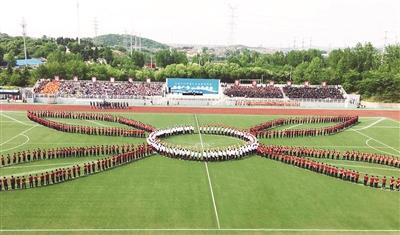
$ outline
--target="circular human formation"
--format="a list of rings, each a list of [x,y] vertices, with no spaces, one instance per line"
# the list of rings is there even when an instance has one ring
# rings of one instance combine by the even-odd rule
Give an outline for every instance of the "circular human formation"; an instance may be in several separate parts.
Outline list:
[[[173,158],[178,158],[186,160],[203,161],[223,161],[235,159],[240,159],[256,151],[259,145],[257,138],[252,134],[232,128],[215,126],[199,127],[199,132],[201,144],[201,150],[195,150],[179,146],[167,144],[162,138],[177,135],[193,134],[196,129],[192,126],[182,126],[168,129],[161,129],[150,133],[147,139],[147,143],[157,152],[162,155]],[[245,144],[238,146],[231,146],[221,149],[213,149],[205,148],[200,134],[209,134],[233,137],[245,141]]]
[[[310,137],[335,134],[358,123],[358,116],[310,117],[293,117],[276,119],[259,124],[246,130],[241,130],[226,126],[213,124],[196,128],[192,126],[182,126],[164,129],[159,129],[147,124],[121,116],[98,113],[61,112],[39,111],[27,111],[27,118],[39,124],[63,132],[78,134],[135,137],[143,138],[147,136],[146,143],[138,145],[129,144],[117,145],[119,144],[72,147],[71,146],[45,149],[39,148],[23,150],[5,155],[0,155],[0,169],[20,164],[25,164],[37,161],[64,158],[86,159],[84,157],[96,157],[98,160],[91,160],[75,162],[68,166],[58,167],[51,167],[41,171],[18,173],[14,175],[6,175],[0,176],[0,191],[10,191],[20,189],[34,188],[57,184],[92,175],[134,162],[157,153],[163,156],[177,159],[199,161],[223,161],[243,158],[252,154],[256,154],[265,158],[277,161],[320,174],[340,179],[345,181],[370,187],[400,191],[400,177],[371,175],[367,173],[325,162],[324,159],[361,162],[371,164],[377,164],[400,169],[400,159],[395,156],[354,151],[346,151],[326,150],[302,147],[270,145],[260,144],[258,138],[289,138],[306,136]],[[225,136],[242,140],[244,144],[214,149],[205,147],[202,138],[202,134]],[[198,134],[200,142],[200,149],[193,149],[168,143],[162,139],[171,136]],[[130,128],[110,127],[95,127],[67,124],[53,120],[57,118],[112,122],[126,125]],[[334,123],[330,126],[318,128],[287,129],[277,130],[272,128],[288,125],[301,125],[311,123]]]

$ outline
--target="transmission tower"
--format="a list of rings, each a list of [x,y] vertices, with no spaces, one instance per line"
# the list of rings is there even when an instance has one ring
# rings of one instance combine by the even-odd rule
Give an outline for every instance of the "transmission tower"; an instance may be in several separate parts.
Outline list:
[[[384,34],[384,49],[387,45],[387,41],[388,37],[387,34],[388,36],[388,31],[385,31]]]
[[[24,49],[24,54],[25,62],[25,66],[27,66],[27,55],[26,40],[26,29],[27,25],[25,20],[26,19],[22,18],[22,24],[21,22],[22,32],[23,37]]]
[[[235,34],[235,30],[236,24],[235,19],[237,16],[236,17],[235,13],[236,9],[238,8],[231,5],[229,5],[230,14],[229,17],[230,18],[229,25],[230,29],[229,36],[229,40],[228,45],[234,45],[235,41],[234,38]]]
[[[98,44],[95,42],[97,42],[98,30],[98,22],[96,17],[95,17],[93,22],[94,32],[94,44]]]
[[[122,44],[123,42],[123,46],[127,52],[128,50],[128,34],[126,29],[125,28],[123,36],[123,40]]]
[[[130,37],[130,54],[132,57],[133,51],[133,36],[131,32]]]
[[[77,32],[78,44],[80,44],[80,18],[79,5],[79,1],[77,1],[77,6],[76,4],[77,10]]]
[[[142,49],[142,38],[140,33],[139,35],[139,51],[143,50]]]
[[[381,63],[383,64],[385,52],[386,52],[387,41],[387,37],[388,31],[385,31],[384,34],[384,42],[381,58]]]

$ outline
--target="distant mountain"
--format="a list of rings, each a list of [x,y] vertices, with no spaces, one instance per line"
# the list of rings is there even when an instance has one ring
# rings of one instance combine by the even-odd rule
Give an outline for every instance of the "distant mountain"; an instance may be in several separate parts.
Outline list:
[[[8,35],[6,35],[8,34],[2,33],[0,31],[0,38],[5,38],[10,36]]]
[[[106,35],[101,35],[94,38],[94,39],[97,44],[101,44],[106,46],[115,47],[123,47],[130,46],[131,35],[123,34],[104,34]],[[159,42],[146,38],[142,38],[142,48],[150,50],[164,49],[168,48],[168,46]],[[134,37],[132,36],[133,40],[134,40]],[[133,42],[134,45],[134,41]]]

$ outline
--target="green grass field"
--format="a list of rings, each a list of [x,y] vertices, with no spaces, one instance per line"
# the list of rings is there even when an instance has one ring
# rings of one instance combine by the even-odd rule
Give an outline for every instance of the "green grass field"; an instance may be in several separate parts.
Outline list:
[[[0,234],[16,234],[20,233],[37,234],[174,234],[327,234],[400,234],[400,193],[380,190],[356,185],[270,160],[255,155],[243,160],[207,163],[177,160],[156,155],[106,172],[57,185],[33,189],[0,193]],[[27,119],[25,112],[0,112],[0,155],[38,147],[83,146],[99,144],[128,143],[143,143],[145,139],[129,137],[92,136],[59,132],[36,124]],[[376,118],[362,118],[359,124],[339,134],[322,137],[307,137],[288,139],[261,139],[261,143],[312,147],[341,150],[354,150],[390,154],[400,157],[400,123],[395,120]],[[150,114],[121,114],[159,128],[185,124],[197,127],[196,116],[200,125],[215,123],[244,128],[279,117],[278,116],[238,115]],[[0,175],[19,174],[70,165],[89,158],[72,158],[41,161],[0,169]],[[374,174],[399,177],[399,170],[380,165],[334,160],[323,160],[332,164]],[[203,135],[204,145],[211,148],[239,144],[238,140],[227,137]],[[186,135],[167,138],[168,143],[196,148],[201,146],[199,135]],[[115,123],[56,119],[61,122],[94,126],[124,126]]]

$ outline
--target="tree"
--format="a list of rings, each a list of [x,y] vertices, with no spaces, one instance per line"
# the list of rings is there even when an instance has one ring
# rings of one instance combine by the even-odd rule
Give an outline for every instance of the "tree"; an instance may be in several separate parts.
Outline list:
[[[327,81],[328,79],[328,77],[325,69],[324,68],[322,61],[319,57],[315,57],[310,63],[306,70],[305,69],[304,79],[312,84],[318,84],[322,82],[323,81]]]
[[[113,60],[113,54],[111,49],[107,47],[107,48],[104,49],[100,54],[101,57],[106,60],[106,61],[109,65]]]
[[[159,67],[166,67],[167,65],[174,64],[187,64],[188,62],[188,60],[185,53],[181,52],[179,52],[175,49],[171,50],[161,50],[157,52],[155,56],[157,65]]]
[[[130,54],[131,61],[132,60],[134,65],[140,68],[142,68],[145,64],[145,57],[144,53],[136,51],[133,51],[131,56]]]
[[[3,63],[3,59],[5,52],[4,48],[0,46],[0,67]]]

